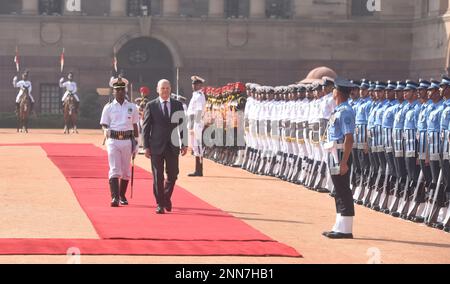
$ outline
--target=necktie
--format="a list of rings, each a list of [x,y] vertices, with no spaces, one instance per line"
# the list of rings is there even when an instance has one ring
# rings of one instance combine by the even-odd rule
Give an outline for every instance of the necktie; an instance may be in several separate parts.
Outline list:
[[[166,101],[164,101],[164,116],[167,120],[171,119],[169,117],[169,111],[167,105],[168,102]]]

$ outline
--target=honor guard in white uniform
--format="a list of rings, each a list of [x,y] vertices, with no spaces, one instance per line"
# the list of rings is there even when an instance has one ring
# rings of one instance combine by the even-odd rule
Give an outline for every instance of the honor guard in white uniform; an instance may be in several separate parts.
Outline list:
[[[22,75],[22,78],[19,82],[17,77],[16,75],[13,79],[13,84],[14,88],[19,88],[19,91],[16,97],[16,113],[19,113],[20,103],[20,99],[22,95],[22,94],[26,93],[29,97],[31,101],[31,111],[33,111],[33,109],[35,101],[32,95],[32,85],[31,81],[28,80],[29,75],[29,71],[25,71]]]
[[[354,85],[345,79],[335,79],[335,89],[333,95],[337,106],[330,119],[328,130],[328,141],[325,147],[328,151],[328,163],[332,179],[335,189],[335,195],[337,216],[335,224],[332,230],[328,232],[324,232],[323,235],[332,239],[352,239],[353,221],[355,214],[352,192],[350,188],[350,176],[349,161],[352,150],[355,127],[355,114],[348,102],[349,95]]]
[[[326,188],[331,188],[332,184],[331,179],[327,170],[327,156],[324,150],[324,144],[326,139],[325,134],[328,124],[330,118],[336,106],[332,93],[334,88],[334,79],[327,77],[322,78],[322,82],[323,80],[322,89],[322,95],[320,100],[319,109],[319,131],[320,163],[319,170],[317,174],[317,177],[312,185],[314,189],[322,193],[326,193],[330,191]]]
[[[205,111],[206,103],[206,98],[203,92],[203,85],[206,81],[204,79],[198,76],[191,76],[192,84],[192,88],[193,92],[191,100],[188,107],[187,113],[189,120],[189,131],[190,139],[189,139],[193,153],[195,157],[195,171],[187,176],[194,177],[203,177],[203,156],[204,152],[203,145],[203,133],[204,127],[203,116]]]
[[[248,165],[252,155],[253,155],[254,150],[253,145],[253,139],[252,135],[250,131],[250,113],[254,105],[255,100],[253,96],[252,88],[254,84],[252,83],[247,83],[246,86],[247,100],[244,112],[244,125],[246,149],[245,152],[245,158],[243,163],[241,167],[243,169],[248,169]]]
[[[132,156],[136,154],[137,148],[137,139],[139,135],[138,129],[139,113],[136,105],[125,100],[125,94],[126,84],[123,82],[116,82],[113,86],[113,94],[115,98],[112,102],[106,105],[103,110],[100,123],[104,130],[105,136],[107,139],[106,147],[107,146],[109,166],[109,182],[112,200],[111,207],[118,207],[119,205],[128,205],[126,194],[128,185],[131,175],[130,163]]]

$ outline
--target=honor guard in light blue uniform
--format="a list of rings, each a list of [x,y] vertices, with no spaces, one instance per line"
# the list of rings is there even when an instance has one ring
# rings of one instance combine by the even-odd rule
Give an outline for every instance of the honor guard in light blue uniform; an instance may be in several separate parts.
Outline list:
[[[420,111],[420,106],[417,100],[417,92],[418,84],[407,79],[404,91],[404,96],[406,104],[403,109],[404,117],[403,138],[405,163],[407,178],[406,185],[404,189],[403,197],[398,206],[397,210],[391,210],[391,216],[406,218],[408,211],[408,204],[411,196],[413,195],[416,188],[420,170],[417,164],[417,153],[418,141],[416,140],[417,134],[417,124]]]
[[[436,100],[438,95],[440,99],[442,99],[440,107],[441,111],[439,114],[440,118],[439,125],[440,130],[439,135],[439,143],[440,147],[439,152],[439,163],[437,166],[439,169],[439,173],[438,182],[434,196],[432,196],[431,208],[427,217],[426,224],[429,226],[440,229],[444,229],[444,222],[448,209],[448,201],[450,200],[450,196],[448,186],[448,175],[450,172],[448,161],[448,139],[445,138],[448,133],[448,127],[450,120],[450,105],[448,101],[449,94],[441,86],[441,82],[435,80],[431,80],[431,84],[428,89],[430,98]],[[436,166],[434,161],[431,158],[432,154],[430,154],[430,163],[432,170],[432,176],[433,174],[433,167]],[[433,111],[432,113],[429,115],[433,115]],[[434,125],[434,122],[430,123]]]
[[[349,163],[353,145],[353,137],[355,129],[355,114],[348,102],[349,95],[354,85],[346,80],[339,78],[335,80],[335,88],[333,95],[337,106],[330,119],[328,130],[328,141],[325,147],[328,151],[328,163],[332,180],[335,188],[336,209],[337,213],[336,222],[331,232],[324,232],[323,235],[329,238],[336,239],[353,238],[353,218],[355,214],[353,199],[350,187],[350,167]]]
[[[441,129],[443,141],[443,153],[442,162],[443,178],[444,187],[446,190],[446,194],[445,205],[447,206],[447,210],[441,224],[439,224],[441,228],[445,230],[446,232],[450,232],[450,205],[449,207],[450,199],[450,186],[449,177],[450,171],[449,154],[450,124],[450,78],[444,75],[440,84],[440,88],[441,94],[444,100],[444,109],[443,113],[441,117]]]
[[[363,203],[366,207],[370,205],[370,199],[373,187],[374,187],[377,176],[378,176],[379,164],[377,156],[376,135],[375,126],[376,114],[378,109],[381,105],[381,101],[378,97],[375,92],[376,83],[370,81],[370,86],[368,90],[372,101],[369,113],[367,125],[368,152],[370,165],[370,170],[363,187],[364,192]]]
[[[439,90],[439,83],[432,83],[428,89],[428,97],[432,102],[429,107],[427,118],[427,131],[428,149],[430,165],[431,172],[432,178],[432,189],[435,189],[438,179],[440,168],[439,163],[441,151],[441,133],[440,129],[441,115],[443,111],[444,107],[443,101],[440,95]]]
[[[353,146],[351,158],[351,169],[350,182],[352,191],[352,195],[355,195],[355,191],[356,191],[361,179],[361,166],[359,162],[357,151],[357,130],[355,129]],[[361,101],[360,96],[360,84],[362,83],[352,80],[350,81],[354,86],[351,91],[350,95],[349,104],[352,108],[356,115],[357,108]]]
[[[378,172],[375,184],[376,193],[382,192],[384,183],[386,176],[386,167],[387,165],[385,153],[384,137],[383,126],[383,117],[386,110],[391,105],[386,98],[386,84],[378,81],[376,84],[375,91],[376,96],[380,102],[375,112],[375,130],[374,134],[375,144],[375,157],[378,162]],[[375,208],[378,204],[377,200],[378,194],[373,194],[375,195],[371,196],[370,204],[365,205]]]
[[[396,83],[395,93],[395,97],[398,103],[394,111],[393,133],[394,153],[394,160],[396,172],[396,177],[397,177],[394,190],[395,195],[390,197],[389,200],[388,209],[384,210],[384,213],[389,214],[389,213],[397,211],[400,200],[402,198],[403,194],[407,181],[406,165],[405,164],[404,131],[405,119],[407,108],[408,103],[405,99],[404,93],[405,93],[406,84],[400,81]]]
[[[386,168],[386,182],[382,185],[383,189],[380,196],[381,199],[376,199],[373,205],[374,210],[379,211],[386,211],[388,207],[389,196],[392,195],[396,182],[397,178],[395,165],[394,152],[393,127],[394,121],[394,117],[398,107],[398,102],[395,98],[395,90],[397,87],[397,83],[389,80],[385,92],[387,101],[385,110],[383,113],[382,124],[384,152],[387,167]]]
[[[428,151],[427,126],[427,118],[431,110],[430,106],[432,102],[428,97],[428,89],[430,86],[430,82],[420,79],[418,88],[419,96],[420,110],[419,117],[417,123],[417,128],[418,150],[418,157],[420,166],[425,179],[427,189],[431,184],[431,171],[429,165],[426,163]]]
[[[372,101],[369,95],[370,81],[369,83],[366,79],[362,79],[359,88],[359,94],[360,98],[358,103],[355,108],[355,121],[356,127],[355,131],[356,154],[356,159],[358,159],[361,170],[360,175],[360,181],[356,188],[354,192],[354,199],[358,205],[363,205],[364,189],[364,179],[369,177],[370,172],[369,151],[367,132],[368,132],[368,121],[372,105]]]

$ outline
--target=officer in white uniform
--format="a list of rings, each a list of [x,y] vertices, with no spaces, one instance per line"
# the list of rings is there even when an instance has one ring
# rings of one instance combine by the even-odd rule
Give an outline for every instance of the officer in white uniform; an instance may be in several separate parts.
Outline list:
[[[13,84],[14,88],[20,88],[19,92],[16,97],[16,111],[18,114],[19,108],[20,98],[26,88],[28,91],[28,96],[30,97],[31,103],[31,111],[33,111],[33,108],[35,101],[32,95],[32,83],[28,79],[29,72],[25,71],[22,75],[22,80],[18,81],[17,82],[18,79],[16,75],[13,79]]]
[[[64,77],[63,77],[60,79],[59,84],[60,88],[65,88],[66,90],[62,98],[62,102],[64,102],[68,95],[70,94],[74,96],[75,99],[79,104],[80,100],[77,94],[77,86],[76,82],[73,81],[74,77],[74,75],[71,71],[66,78],[68,79],[66,82]]]
[[[205,112],[206,103],[206,99],[204,94],[202,90],[205,80],[198,76],[191,76],[192,83],[193,95],[188,107],[187,112],[189,119],[189,128],[190,144],[196,161],[195,168],[195,172],[188,175],[188,176],[193,177],[203,177],[203,156],[204,152],[203,145],[203,133],[204,127],[203,116]]]
[[[119,205],[129,205],[125,196],[127,189],[129,180],[131,176],[130,164],[131,158],[137,153],[137,142],[136,140],[139,136],[138,128],[139,114],[137,106],[125,99],[125,94],[126,84],[123,82],[116,82],[113,86],[113,94],[115,99],[104,107],[100,123],[104,130],[107,141],[107,146],[109,166],[109,180],[111,195],[112,196],[111,207],[118,207]]]
[[[125,83],[126,88],[125,89],[125,96],[126,100],[130,101],[128,94],[128,90],[129,80],[128,81],[125,77],[124,70],[120,70],[119,74],[116,75],[118,76],[111,76],[109,84],[109,85],[112,89],[113,87],[117,82],[121,82]]]

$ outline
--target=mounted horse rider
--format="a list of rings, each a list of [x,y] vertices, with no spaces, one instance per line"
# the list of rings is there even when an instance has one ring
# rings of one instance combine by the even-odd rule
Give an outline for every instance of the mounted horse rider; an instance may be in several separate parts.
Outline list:
[[[31,102],[30,111],[33,112],[34,105],[35,101],[31,93],[32,91],[32,85],[31,81],[28,80],[29,72],[28,70],[23,73],[22,74],[22,80],[18,81],[16,80],[18,80],[17,76],[14,76],[13,80],[13,84],[14,88],[19,88],[20,90],[16,97],[16,111],[17,115],[19,113],[20,105],[20,99],[26,89]]]
[[[76,103],[75,104],[75,111],[78,112],[78,111],[80,100],[77,94],[77,85],[75,81],[72,80],[74,80],[74,76],[73,72],[69,72],[67,78],[67,82],[63,76],[60,80],[59,83],[60,88],[65,88],[66,90],[62,98],[62,105],[64,106],[65,101],[68,96],[71,95],[75,98]]]

